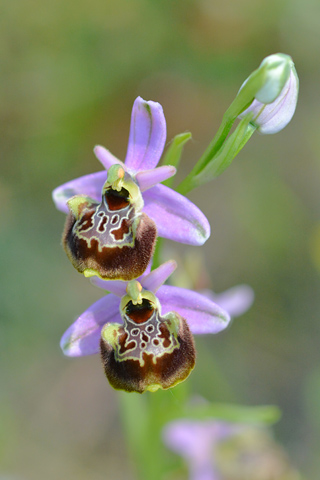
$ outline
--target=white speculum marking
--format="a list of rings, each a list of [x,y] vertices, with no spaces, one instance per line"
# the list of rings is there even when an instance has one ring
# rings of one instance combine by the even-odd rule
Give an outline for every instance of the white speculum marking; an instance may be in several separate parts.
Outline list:
[[[91,248],[91,242],[95,239],[98,243],[98,250],[101,252],[104,247],[111,248],[117,247],[121,248],[125,246],[132,247],[134,246],[136,226],[139,215],[136,215],[134,205],[128,205],[116,212],[110,210],[105,197],[103,197],[101,204],[97,205],[94,213],[86,219],[84,218],[93,208],[84,208],[79,218],[75,223],[72,230],[73,234],[80,239],[85,240],[89,248]],[[128,225],[128,232],[122,234],[122,238],[116,239],[117,232],[121,227],[124,220]]]
[[[118,344],[115,350],[115,357],[117,361],[134,360],[138,360],[142,368],[145,363],[143,356],[144,353],[152,355],[152,360],[155,365],[158,358],[165,354],[170,353],[176,348],[180,347],[177,336],[169,326],[172,320],[168,319],[162,320],[156,310],[154,310],[152,315],[145,323],[138,324],[134,322],[125,314],[122,315],[124,323],[123,327],[124,331],[127,335],[124,345],[125,352],[120,353],[121,346]],[[160,329],[160,324],[164,324],[169,334],[168,338],[164,337]],[[169,341],[169,344],[165,346],[164,343]]]

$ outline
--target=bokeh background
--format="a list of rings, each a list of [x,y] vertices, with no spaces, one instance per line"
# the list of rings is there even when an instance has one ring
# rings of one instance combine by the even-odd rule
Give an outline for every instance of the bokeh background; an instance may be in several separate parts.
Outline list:
[[[59,346],[60,336],[73,320],[102,294],[73,270],[60,245],[64,216],[53,207],[51,190],[65,181],[101,169],[92,152],[94,144],[103,144],[122,160],[125,156],[132,104],[137,95],[160,102],[167,118],[168,141],[179,132],[192,131],[193,139],[185,147],[178,180],[188,173],[216,132],[222,116],[244,80],[266,55],[282,51],[293,56],[301,83],[299,103],[294,118],[284,131],[273,136],[254,136],[222,177],[189,195],[211,220],[212,236],[203,248],[190,248],[166,242],[165,257],[180,256],[180,277],[187,284],[191,279],[181,274],[192,261],[207,265],[201,280],[217,292],[242,282],[254,287],[256,298],[251,310],[220,335],[197,339],[198,365],[189,379],[191,391],[210,400],[248,405],[277,404],[284,413],[274,432],[305,479],[319,479],[320,405],[320,281],[319,165],[320,143],[320,63],[320,3],[316,0],[97,0],[85,1],[11,0],[0,4],[0,91],[1,181],[0,262],[1,266],[0,311],[1,380],[0,387],[0,478],[15,480],[133,479],[124,444],[118,398],[106,381],[98,357],[71,359],[62,356]]]

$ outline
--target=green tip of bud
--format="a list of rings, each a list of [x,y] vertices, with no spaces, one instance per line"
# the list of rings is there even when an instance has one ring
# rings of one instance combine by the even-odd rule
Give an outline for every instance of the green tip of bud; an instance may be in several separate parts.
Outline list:
[[[255,99],[264,104],[268,104],[273,102],[278,97],[287,81],[293,66],[293,62],[290,56],[285,54],[274,54],[265,58],[258,69],[265,78],[263,86],[255,93]]]

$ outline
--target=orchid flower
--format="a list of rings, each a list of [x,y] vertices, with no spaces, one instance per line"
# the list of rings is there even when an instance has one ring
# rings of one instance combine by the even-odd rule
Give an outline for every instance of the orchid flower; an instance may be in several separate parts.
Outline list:
[[[215,461],[215,449],[220,442],[233,436],[241,430],[241,426],[234,424],[230,424],[225,422],[213,420],[207,421],[181,420],[173,421],[166,425],[163,431],[163,438],[164,442],[169,448],[183,457],[187,462],[190,474],[190,480],[223,480],[216,468]]]
[[[84,176],[66,183],[53,191],[53,199],[58,209],[68,214],[63,237],[63,245],[69,258],[77,270],[88,277],[96,275],[103,279],[120,280],[128,281],[141,275],[145,270],[153,254],[156,235],[189,245],[202,245],[210,236],[210,226],[205,216],[192,202],[171,189],[159,183],[176,174],[176,168],[167,165],[156,168],[162,154],[166,139],[166,123],[161,104],[137,97],[133,106],[127,155],[124,164],[102,146],[96,146],[94,152],[106,170]]]
[[[203,421],[182,419],[170,422],[163,429],[163,440],[167,447],[184,458],[187,464],[189,472],[189,480],[223,480],[227,478],[231,480],[266,480],[271,479],[296,480],[302,476],[291,466],[290,462],[282,448],[274,440],[269,429],[261,424],[249,423],[233,423],[209,418]]]
[[[176,268],[176,262],[168,261],[156,269],[129,283],[118,281],[104,281],[97,277],[90,279],[93,284],[112,292],[96,302],[87,310],[70,326],[61,339],[61,348],[66,355],[74,357],[95,354],[100,351],[108,380],[114,388],[142,393],[147,390],[154,391],[160,388],[167,389],[186,379],[195,364],[195,352],[192,334],[218,333],[228,326],[230,319],[229,314],[205,296],[187,289],[162,285]]]

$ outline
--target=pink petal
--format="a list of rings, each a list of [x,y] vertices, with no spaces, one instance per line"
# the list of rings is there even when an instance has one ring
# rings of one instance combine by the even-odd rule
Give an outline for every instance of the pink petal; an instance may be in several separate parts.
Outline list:
[[[198,207],[185,197],[171,189],[163,185],[157,185],[143,193],[145,205],[144,208],[145,213],[156,222],[159,236],[183,243],[193,245],[202,245],[210,237],[210,226],[208,220]]]
[[[193,334],[200,334],[217,333],[225,329],[231,320],[229,314],[205,296],[187,289],[176,287],[163,285],[157,292],[157,296],[162,306],[162,313],[164,314],[171,311],[175,311],[185,318]]]
[[[95,276],[90,278],[90,282],[94,285],[119,297],[121,297],[126,294],[126,289],[127,283],[126,281],[116,280],[103,280],[98,277],[99,276]]]
[[[125,168],[123,162],[118,159],[110,152],[105,147],[98,145],[94,147],[94,152],[96,157],[107,170],[113,165],[115,164],[119,164],[124,168]]]
[[[66,213],[70,212],[69,211],[66,201],[75,195],[85,195],[90,197],[97,201],[101,202],[101,194],[102,188],[107,178],[107,170],[98,172],[80,177],[74,180],[72,180],[56,188],[52,193],[53,200],[58,210]]]
[[[128,148],[125,163],[126,167],[134,172],[141,170],[146,170],[154,168],[158,163],[162,154],[166,139],[166,123],[162,108],[160,104],[152,101],[145,101],[139,96],[135,101],[133,106],[131,120]]]
[[[64,334],[61,339],[60,345],[65,355],[74,357],[95,354],[99,352],[99,343],[102,326],[109,322],[123,323],[119,311],[120,299],[114,295],[110,294],[97,301],[83,313],[79,317],[67,330]]]
[[[174,260],[170,260],[159,266],[157,269],[150,272],[150,264],[142,276],[138,277],[136,280],[140,282],[145,290],[149,290],[155,293],[158,289],[167,279],[173,272],[177,266],[176,262]],[[103,280],[96,276],[90,278],[90,282],[94,285],[119,297],[121,297],[126,294],[126,288],[128,283],[123,281]]]
[[[167,279],[173,272],[177,266],[176,262],[173,260],[169,260],[157,268],[141,278],[141,283],[144,288],[151,291],[155,293],[159,288]]]
[[[251,287],[247,285],[238,285],[227,290],[219,294],[217,294],[209,290],[210,291],[203,292],[206,296],[216,303],[222,308],[228,312],[231,317],[239,316],[246,312],[251,306],[254,300],[254,293]]]
[[[141,171],[136,174],[136,179],[140,188],[142,192],[152,187],[158,183],[162,182],[173,176],[176,172],[176,168],[172,166],[168,166],[164,166],[158,167],[154,169],[150,170]]]

